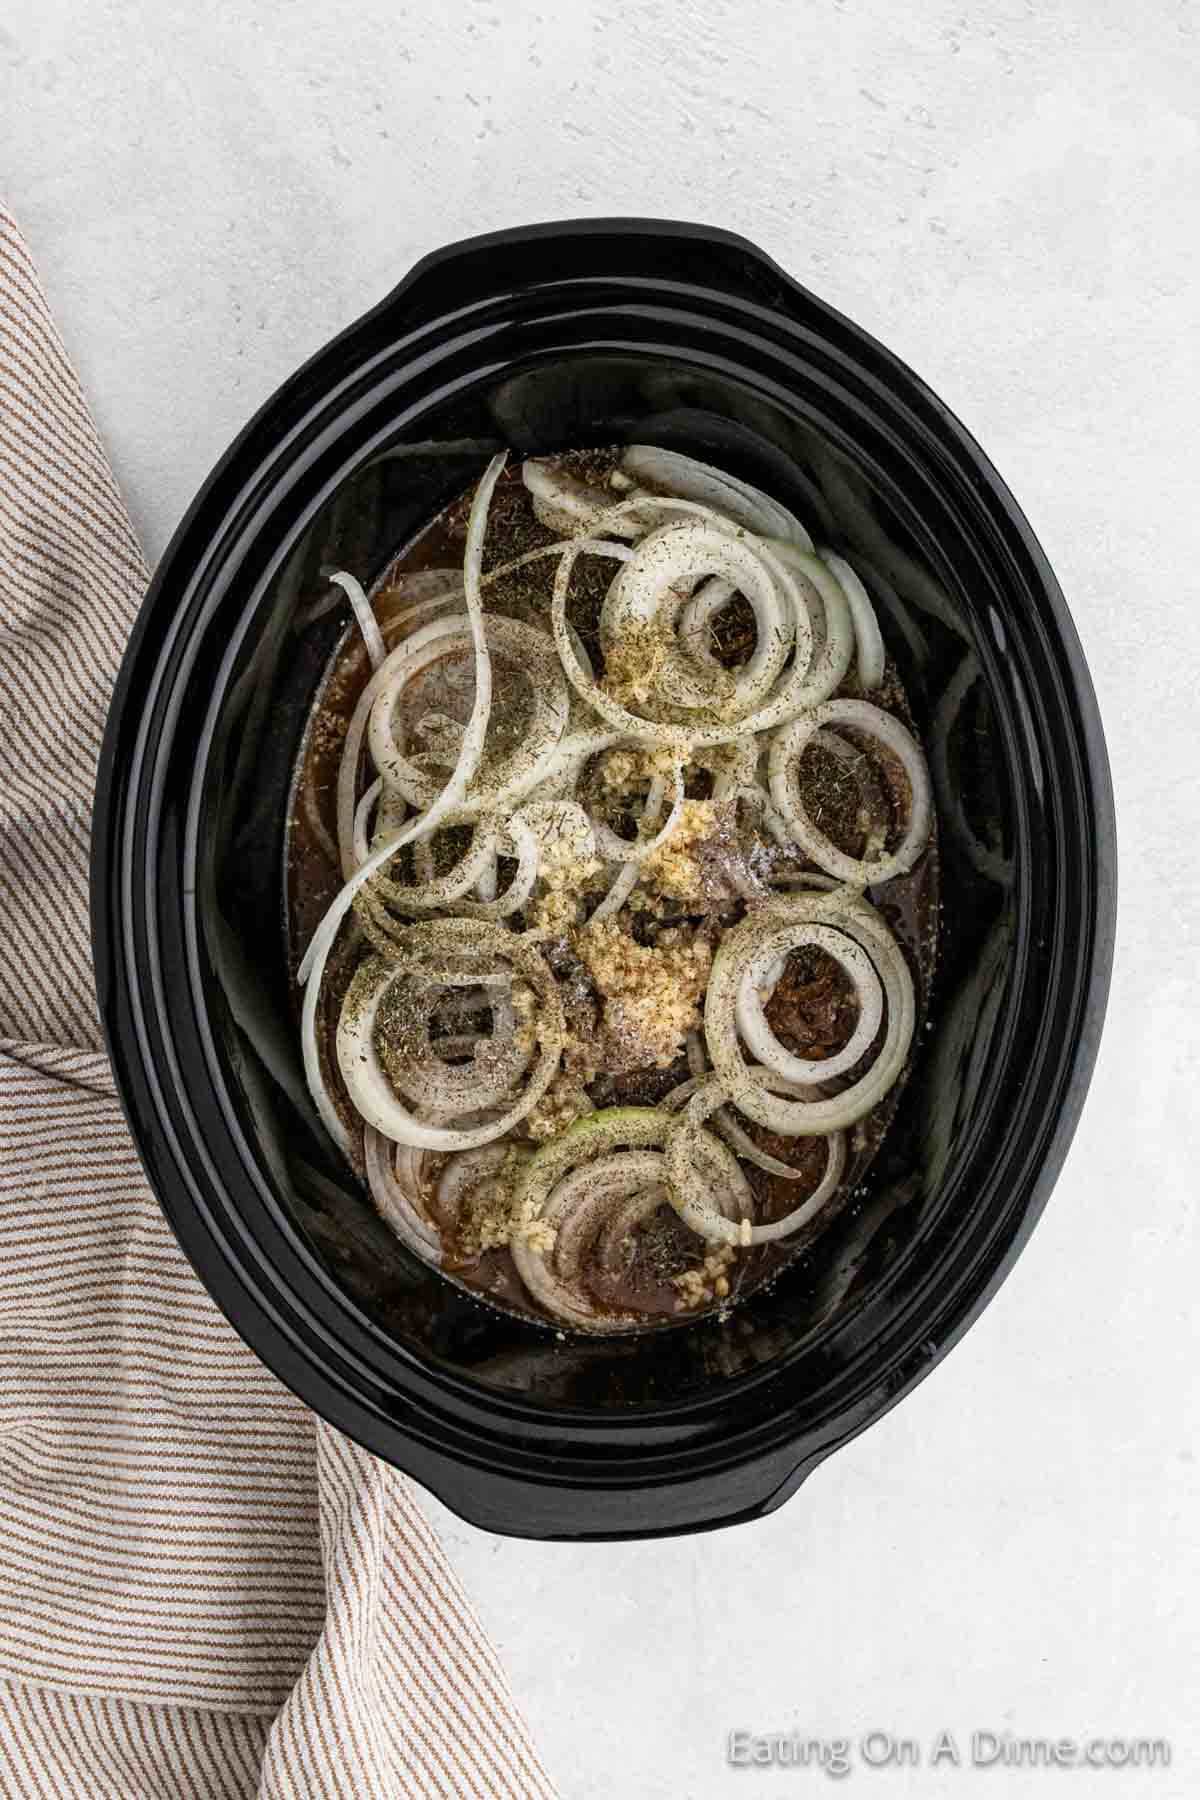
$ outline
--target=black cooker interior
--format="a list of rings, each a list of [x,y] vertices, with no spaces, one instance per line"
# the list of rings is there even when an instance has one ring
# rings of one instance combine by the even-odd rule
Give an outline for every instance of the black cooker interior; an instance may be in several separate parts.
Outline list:
[[[238,1078],[241,1121],[272,1187],[286,1198],[295,1228],[353,1305],[396,1345],[397,1354],[552,1408],[578,1407],[601,1413],[686,1400],[792,1355],[870,1299],[955,1201],[946,1176],[974,1131],[1016,948],[1012,775],[986,669],[996,647],[980,640],[980,609],[956,577],[952,547],[931,543],[879,470],[864,466],[848,437],[797,406],[784,409],[726,377],[636,356],[584,352],[479,383],[405,429],[342,484],[298,538],[265,596],[228,681],[205,775],[200,824],[199,922],[206,952],[206,1006]],[[300,632],[295,615],[327,590],[322,565],[346,566],[370,581],[413,531],[468,485],[499,446],[517,455],[624,441],[656,441],[722,465],[778,496],[870,577],[881,627],[906,684],[932,765],[939,809],[943,912],[932,1010],[899,1111],[862,1194],[770,1288],[745,1300],[727,1321],[705,1320],[626,1339],[582,1340],[505,1315],[464,1293],[413,1258],[377,1219],[367,1194],[323,1135],[306,1094],[287,966],[283,890],[284,831],[293,766],[313,696],[344,621],[337,613]]]

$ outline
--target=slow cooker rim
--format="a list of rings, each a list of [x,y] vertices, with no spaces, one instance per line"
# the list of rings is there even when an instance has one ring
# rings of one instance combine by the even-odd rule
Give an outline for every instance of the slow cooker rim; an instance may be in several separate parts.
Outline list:
[[[1070,624],[1053,579],[1027,528],[1021,533],[1024,521],[1015,505],[977,447],[954,421],[957,433],[973,453],[977,465],[983,464],[982,472],[987,479],[994,499],[998,500],[1007,517],[1008,526],[1017,525],[1019,535],[1025,535],[1027,551],[1031,549],[1037,562],[1041,564],[1039,571],[1051,611],[1057,615],[1055,620],[1061,645],[1071,666],[1070,673],[1074,688],[1076,703],[1080,705],[1080,677],[1082,676],[1084,692],[1080,709],[1083,715],[1082,721],[1086,737],[1089,720],[1086,676]],[[1077,1103],[1074,1108],[1058,1112],[1051,1136],[1051,1142],[1040,1162],[1040,1172],[1029,1200],[1025,1204],[1020,1223],[1009,1241],[1002,1260],[1002,1266],[1007,1267],[1016,1254],[1032,1226],[1041,1202],[1037,1196],[1039,1189],[1042,1200],[1049,1189],[1073,1127],[1075,1114],[1078,1110]],[[1104,952],[1104,920],[1098,899],[1096,908],[1097,935],[1091,958],[1091,979],[1084,1012],[1095,1010],[1097,992],[1102,994],[1105,983]],[[975,1302],[967,1312],[962,1313],[956,1326],[945,1332],[936,1350],[936,1356],[942,1355],[975,1315],[998,1284],[1000,1264],[990,1279],[976,1295]],[[114,710],[114,717],[105,746],[109,792],[102,795],[97,811],[97,832],[101,834],[103,818],[107,816],[112,797],[111,791],[116,779],[113,764],[118,715],[121,709],[119,704]],[[1076,1034],[1079,1039],[1075,1055],[1067,1072],[1064,1085],[1069,1090],[1075,1090],[1076,1101],[1081,1100],[1090,1059],[1084,1055],[1086,1047],[1083,1032]],[[107,840],[97,848],[97,890],[103,886],[105,870],[108,863],[110,846]],[[98,922],[101,928],[98,932],[98,942],[102,944],[108,942],[103,930],[109,922],[106,894],[98,897]],[[457,246],[417,267],[413,280],[431,265],[439,264],[456,255]],[[753,256],[761,263],[767,262],[754,248],[725,233],[726,241],[737,246],[740,251]],[[1087,765],[1094,789],[1096,784],[1095,743],[1088,745]],[[136,636],[139,643],[147,625],[152,603],[148,601]],[[207,488],[198,499],[192,513],[179,534],[180,539],[208,493]],[[498,234],[507,242],[528,241],[528,233]],[[916,384],[916,379],[889,353],[883,352],[900,372]],[[644,1413],[639,1412],[636,1423],[645,1430],[652,1422]],[[224,469],[236,454],[242,441],[238,441],[220,467]],[[156,598],[160,598],[166,581],[161,579],[152,591]],[[940,402],[935,402],[943,422],[951,417]],[[494,1408],[498,1399],[488,1390],[485,1404]],[[556,230],[569,229],[571,227],[543,228],[542,235],[552,236]],[[132,649],[126,664],[126,672],[131,671],[136,650]],[[130,673],[128,680],[124,677],[125,688],[121,699],[127,698],[132,677]],[[500,1410],[513,1415],[514,1409],[500,1400]],[[655,221],[644,222],[647,228],[660,229]],[[114,1042],[114,1056],[120,1048],[128,1052],[128,1046],[119,1046]],[[411,1429],[411,1421],[400,1426],[403,1433]],[[366,321],[361,321],[359,326],[352,327],[350,335],[359,330]],[[373,313],[367,315],[367,320],[378,317],[379,308]],[[171,552],[163,565],[164,570],[169,569]],[[873,340],[868,340],[878,353],[883,348],[875,345]],[[677,1416],[679,1408],[671,1408],[672,1417]],[[864,337],[856,327],[849,327],[853,332]],[[924,384],[917,383],[922,392],[927,395]],[[1095,734],[1098,739],[1098,722],[1095,722]],[[599,230],[601,222],[595,222],[594,229]],[[1103,795],[1099,811],[1103,812]],[[764,1376],[762,1380],[770,1380],[771,1376]],[[520,1408],[515,1408],[515,1414],[520,1414]],[[628,1470],[622,1478],[628,1480]],[[912,1383],[906,1380],[904,1388]],[[495,237],[488,242],[499,241]],[[384,309],[390,303],[383,302]],[[1098,825],[1104,822],[1098,819]]]

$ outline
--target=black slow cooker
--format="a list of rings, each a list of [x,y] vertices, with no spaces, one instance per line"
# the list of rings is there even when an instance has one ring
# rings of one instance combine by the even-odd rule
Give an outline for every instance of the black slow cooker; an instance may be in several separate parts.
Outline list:
[[[620,220],[558,223],[482,236],[427,257],[386,299],[297,372],[243,430],[194,501],[151,582],[113,698],[95,807],[93,921],[98,988],[116,1076],[147,1173],[183,1247],[216,1301],[258,1355],[315,1410],[479,1526],[544,1538],[637,1536],[713,1527],[766,1513],[929,1371],[993,1294],[1044,1205],[1073,1133],[1096,1051],[1113,952],[1115,845],[1110,782],[1093,692],[1063,597],[1023,515],[970,435],[905,365],[737,236],[675,222]],[[940,815],[943,913],[937,985],[898,1117],[862,1193],[779,1279],[729,1316],[624,1339],[579,1339],[506,1315],[448,1284],[393,1239],[314,1118],[305,1090],[284,936],[284,828],[297,745],[340,624],[297,631],[331,562],[371,575],[504,445],[521,454],[625,441],[658,442],[723,466],[781,498],[864,571],[930,755]]]

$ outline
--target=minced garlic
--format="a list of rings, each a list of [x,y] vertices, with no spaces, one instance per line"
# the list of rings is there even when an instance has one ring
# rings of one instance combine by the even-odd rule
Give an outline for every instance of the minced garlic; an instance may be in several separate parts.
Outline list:
[[[576,948],[602,998],[602,1025],[607,1041],[606,1065],[610,1068],[668,1067],[680,1053],[686,1034],[700,1025],[698,1002],[706,987],[712,956],[711,946],[701,938],[688,943],[639,944],[616,918],[589,923],[576,934]]]
[[[509,1242],[515,1239],[525,1243],[536,1253],[544,1256],[552,1250],[557,1236],[557,1229],[538,1215],[535,1202],[527,1199],[521,1202],[514,1217],[511,1221]]]
[[[591,880],[601,872],[603,865],[590,848],[590,835],[577,830],[568,829],[544,834],[541,841],[537,891],[526,909],[530,927],[561,937],[578,922],[578,899]]]
[[[632,788],[636,780],[643,772],[643,760],[637,751],[626,749],[614,749],[602,758],[599,773],[603,787],[625,791]]]
[[[699,1266],[688,1269],[670,1278],[681,1296],[676,1303],[679,1310],[694,1308],[713,1300],[727,1299],[730,1291],[730,1284],[726,1272],[737,1257],[734,1245],[724,1244],[707,1253]]]
[[[599,686],[621,705],[641,705],[653,694],[659,674],[667,659],[668,645],[662,633],[650,627],[633,628],[606,652],[604,672]]]
[[[537,1141],[546,1140],[564,1131],[579,1117],[594,1110],[594,1104],[590,1099],[583,1084],[575,1077],[561,1070],[552,1080],[543,1096],[526,1115],[524,1122],[531,1137]]]
[[[696,854],[697,847],[712,840],[718,825],[717,805],[711,800],[687,799],[683,802],[678,823],[665,842],[644,857],[641,876],[661,893],[685,902],[697,902],[705,898],[706,888],[703,870]]]
[[[515,1017],[514,1041],[521,1051],[530,1053],[536,1048],[537,1034],[534,1019],[537,1008],[537,997],[531,985],[523,981],[514,981],[510,990],[511,1000]]]
[[[491,1249],[508,1245],[514,1227],[513,1208],[518,1182],[529,1155],[529,1151],[513,1144],[500,1168],[478,1182],[463,1195],[454,1229],[455,1246],[461,1256],[469,1258]]]

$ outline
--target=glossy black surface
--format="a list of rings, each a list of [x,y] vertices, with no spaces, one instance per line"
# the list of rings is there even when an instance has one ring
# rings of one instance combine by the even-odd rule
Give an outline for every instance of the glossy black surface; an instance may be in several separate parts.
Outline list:
[[[384,302],[297,374],[252,422],[203,489],[158,570],[125,661],[105,745],[96,813],[93,924],[102,1009],[127,1114],[157,1194],[209,1290],[252,1346],[309,1404],[479,1525],[529,1535],[629,1535],[702,1528],[769,1511],[827,1454],[883,1412],[941,1356],[994,1290],[1038,1216],[1069,1142],[1095,1053],[1112,953],[1115,847],[1108,771],[1092,692],[1062,596],[1025,520],[975,443],[909,370],[739,238],[661,221],[551,225],[474,240],[428,259]],[[512,1320],[454,1291],[396,1246],[314,1124],[303,1085],[286,971],[282,908],[283,823],[294,752],[337,622],[296,631],[296,611],[321,590],[320,564],[340,560],[367,577],[503,443],[520,452],[643,438],[678,446],[734,469],[783,498],[864,568],[931,752],[942,822],[944,940],[932,1014],[901,1109],[865,1194],[783,1278],[732,1315],[636,1340],[586,1343]]]

